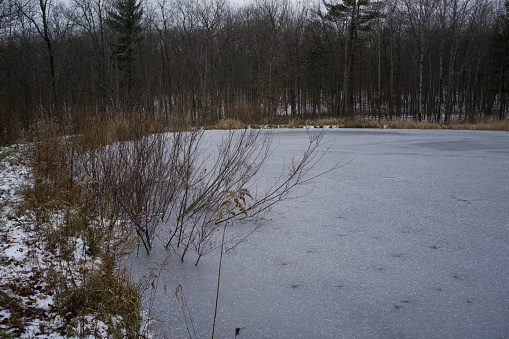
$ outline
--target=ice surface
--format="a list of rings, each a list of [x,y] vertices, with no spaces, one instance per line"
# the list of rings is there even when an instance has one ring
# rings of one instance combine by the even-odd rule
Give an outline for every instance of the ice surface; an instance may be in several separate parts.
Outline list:
[[[277,206],[275,214],[239,246],[223,255],[220,296],[216,332],[216,338],[234,337],[236,327],[246,327],[238,338],[509,338],[509,134],[504,132],[465,131],[373,130],[352,130],[334,129],[328,131],[325,138],[336,142],[315,171],[320,172],[339,162],[347,165],[316,180],[312,190],[305,195]],[[173,293],[178,283],[182,284],[198,338],[210,336],[213,320],[219,253],[212,253],[202,259],[196,268],[192,256],[182,263],[174,256],[162,278],[151,315],[159,319],[155,329],[172,337],[184,337],[186,330],[181,308]],[[264,170],[266,178],[277,177],[283,160],[301,153],[307,144],[306,130],[276,130],[274,140],[277,150]],[[147,273],[146,268],[161,261],[171,252],[158,250],[147,256],[141,251],[134,264],[139,274]],[[209,131],[204,137],[219,138],[219,132]],[[247,229],[253,225],[242,224],[232,228]]]

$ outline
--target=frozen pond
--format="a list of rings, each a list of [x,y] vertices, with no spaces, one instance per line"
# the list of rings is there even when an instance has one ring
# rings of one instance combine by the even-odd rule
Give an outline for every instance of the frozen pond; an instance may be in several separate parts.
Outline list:
[[[335,144],[316,170],[324,170],[339,162],[349,164],[316,180],[313,191],[303,197],[277,205],[275,214],[242,244],[223,255],[219,307],[216,325],[216,338],[233,338],[237,327],[246,327],[238,338],[509,338],[509,133],[502,132],[431,130],[352,130],[334,129],[326,133],[325,140],[335,139]],[[157,334],[162,333],[171,338],[184,338],[187,333],[181,307],[174,295],[176,284],[182,284],[198,338],[210,337],[214,311],[219,251],[203,257],[196,268],[192,256],[182,263],[174,256],[161,278],[151,314],[159,320],[154,328]],[[281,161],[301,152],[307,145],[307,136],[304,130],[277,130],[274,135],[275,155],[267,165],[266,173],[271,176],[271,166],[281,167]],[[160,250],[146,256],[142,251],[134,263],[135,271],[142,272],[154,263],[161,263],[171,251]],[[204,138],[218,136],[217,132],[206,132]]]

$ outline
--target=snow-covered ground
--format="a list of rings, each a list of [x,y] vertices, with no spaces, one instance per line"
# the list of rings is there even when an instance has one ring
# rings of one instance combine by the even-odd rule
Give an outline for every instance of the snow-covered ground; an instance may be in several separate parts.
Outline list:
[[[219,305],[216,327],[216,338],[234,337],[236,328],[247,327],[239,332],[241,338],[509,338],[509,134],[505,132],[431,130],[353,130],[331,129],[324,139],[335,139],[335,144],[315,171],[326,170],[338,162],[347,165],[318,179],[310,192],[300,198],[285,202],[275,208],[276,213],[243,243],[223,256]],[[180,305],[173,293],[178,283],[182,284],[198,338],[210,336],[213,322],[219,252],[202,258],[197,268],[191,256],[181,263],[174,257],[159,280],[159,291],[150,314],[160,320],[156,330],[176,338],[184,337],[187,332]],[[278,145],[274,156],[264,169],[264,175],[269,179],[277,176],[283,160],[301,152],[307,146],[307,136],[304,130],[276,130],[273,143]],[[161,263],[170,252],[160,250],[146,256],[142,250],[134,265],[139,274],[146,273],[148,267]],[[219,132],[207,131],[204,138],[218,138]],[[245,230],[253,225],[243,224],[231,227]]]
[[[0,338],[84,338],[107,337],[111,331],[108,325],[91,315],[85,316],[79,319],[65,319],[58,314],[55,301],[56,293],[66,282],[80,284],[81,271],[85,266],[92,268],[99,265],[99,259],[90,258],[86,253],[87,248],[81,238],[70,238],[65,241],[75,247],[70,258],[64,259],[58,251],[51,251],[47,248],[45,237],[36,229],[33,216],[29,213],[17,213],[16,207],[23,197],[21,193],[23,186],[30,184],[28,168],[20,162],[17,146],[0,148],[0,152],[10,156],[0,158],[0,232]],[[58,214],[46,226],[51,226],[60,222]],[[52,286],[47,283],[54,280],[60,281]]]

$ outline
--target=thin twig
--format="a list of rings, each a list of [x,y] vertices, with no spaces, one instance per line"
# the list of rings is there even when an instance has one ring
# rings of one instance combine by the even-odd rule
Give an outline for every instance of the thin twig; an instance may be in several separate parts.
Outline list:
[[[227,224],[225,224],[223,230],[221,246],[221,250],[219,266],[218,275],[217,289],[216,294],[215,309],[213,323],[212,335],[212,339],[214,338],[215,326],[218,304],[219,293],[220,283],[221,267],[222,261],[223,249],[225,233]]]

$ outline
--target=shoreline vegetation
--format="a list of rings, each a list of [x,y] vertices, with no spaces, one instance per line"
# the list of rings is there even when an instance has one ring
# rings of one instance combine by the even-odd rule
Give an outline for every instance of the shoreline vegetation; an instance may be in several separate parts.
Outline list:
[[[87,212],[87,182],[74,182],[66,176],[62,152],[64,143],[55,142],[58,136],[50,137],[46,135],[45,141],[41,140],[0,148],[0,263],[0,338],[146,338],[146,326],[140,312],[142,282],[133,282],[127,268],[116,266],[119,259],[133,249],[128,239],[118,238],[107,224],[92,220]]]
[[[181,122],[148,121],[129,114],[119,114],[92,119],[84,119],[74,129],[46,122],[33,126],[29,137],[17,144],[1,148],[1,183],[0,256],[2,260],[2,273],[0,277],[0,338],[27,337],[110,337],[114,338],[129,337],[143,338],[150,337],[149,326],[150,310],[142,310],[142,298],[150,297],[157,274],[134,282],[127,267],[119,267],[118,263],[135,250],[139,243],[138,235],[121,232],[117,226],[122,224],[121,213],[112,195],[113,185],[101,186],[88,174],[84,175],[80,156],[122,141],[137,140],[151,134],[209,129],[224,130],[246,129],[305,128],[440,129],[509,131],[509,121],[490,119],[466,123],[457,122],[441,123],[353,119],[279,119],[270,123],[263,121],[259,124],[247,124],[235,119],[220,120],[209,126],[196,128]],[[105,153],[95,160],[99,166],[114,166],[100,170],[122,171],[122,167],[115,167],[113,163],[102,161],[111,154]]]
[[[250,125],[236,119],[222,119],[210,126],[204,127],[207,129],[240,129],[249,127],[254,128],[303,128],[307,127],[326,128],[356,128],[379,129],[441,129],[464,130],[479,130],[502,131],[509,131],[509,120],[487,119],[476,119],[471,122],[458,121],[440,122],[435,122],[419,121],[400,119],[391,120],[381,119],[372,119],[361,117],[356,119],[324,118],[309,119],[301,118],[277,119],[272,123],[263,123]]]
[[[279,119],[271,123],[247,124],[235,119],[220,120],[211,126],[196,128],[182,122],[142,121],[135,115],[119,115],[83,120],[76,131],[51,123],[42,123],[34,126],[28,138],[13,146],[2,147],[0,160],[2,173],[1,192],[2,206],[0,256],[2,260],[2,274],[0,278],[0,298],[3,308],[0,312],[0,338],[8,338],[20,336],[37,337],[150,337],[148,310],[142,311],[141,300],[151,294],[150,287],[158,275],[146,277],[139,281],[133,281],[128,269],[117,264],[139,245],[138,235],[125,233],[116,226],[121,224],[120,212],[112,195],[113,186],[101,186],[88,174],[80,173],[83,169],[80,156],[119,142],[137,140],[151,134],[211,129],[215,130],[297,128],[443,129],[509,131],[509,120],[479,120],[471,123],[451,122],[446,124],[408,121],[320,119]],[[104,170],[120,171],[121,167],[104,168],[113,164],[100,160],[111,155],[104,153],[95,161]]]

